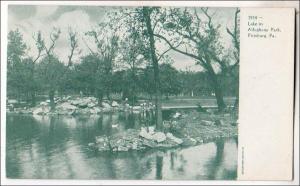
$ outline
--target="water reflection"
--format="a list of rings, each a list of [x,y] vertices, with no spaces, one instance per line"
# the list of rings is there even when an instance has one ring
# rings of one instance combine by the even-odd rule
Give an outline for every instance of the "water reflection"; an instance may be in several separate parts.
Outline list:
[[[125,113],[118,113],[93,116],[78,117],[62,116],[41,116],[7,115],[7,154],[6,158],[7,176],[10,178],[33,178],[52,179],[56,178],[83,179],[191,179],[236,179],[237,157],[237,143],[236,139],[224,139],[194,147],[161,151],[153,150],[149,150],[141,152],[125,152],[121,153],[97,152],[93,151],[88,148],[87,144],[94,141],[95,136],[102,135],[109,135],[132,128],[138,128],[142,125],[151,125],[151,119],[142,116]]]

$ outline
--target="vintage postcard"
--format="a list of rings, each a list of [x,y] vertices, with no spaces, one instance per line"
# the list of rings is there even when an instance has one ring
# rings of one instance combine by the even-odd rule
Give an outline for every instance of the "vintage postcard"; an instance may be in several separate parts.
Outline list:
[[[295,21],[296,11],[294,7],[274,8],[251,8],[235,6],[206,6],[190,2],[186,4],[171,2],[118,2],[79,2],[21,3],[7,3],[0,9],[5,11],[1,26],[1,135],[2,176],[6,181],[47,180],[138,180],[142,181],[153,180],[171,181],[176,180],[202,181],[207,180],[293,180],[294,166],[294,108]]]

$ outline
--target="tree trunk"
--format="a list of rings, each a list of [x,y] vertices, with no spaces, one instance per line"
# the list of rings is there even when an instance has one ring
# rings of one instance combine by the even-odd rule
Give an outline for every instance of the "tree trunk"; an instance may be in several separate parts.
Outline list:
[[[132,84],[132,91],[130,92],[132,92],[131,96],[132,100],[132,106],[134,106],[136,102],[136,98],[135,100],[136,96],[136,93],[135,95],[136,91],[136,86],[135,82],[137,81],[135,74],[135,69],[134,64],[133,62],[132,75],[132,81],[133,79]]]
[[[220,112],[224,110],[226,106],[224,101],[223,98],[223,94],[222,89],[217,81],[216,82],[218,83],[213,83],[213,87],[215,94],[216,99],[217,101],[218,109]]]
[[[206,63],[207,62],[205,66],[208,73],[209,77],[210,78],[212,87],[214,91],[217,102],[218,107],[218,111],[221,112],[225,109],[226,106],[224,101],[223,98],[223,93],[222,88],[218,80],[217,74],[214,71],[210,63],[210,60],[208,59],[206,59]]]
[[[160,84],[159,71],[158,60],[155,51],[156,51],[155,46],[155,42],[152,28],[149,9],[148,7],[143,7],[143,14],[145,19],[147,30],[148,35],[150,44],[150,50],[152,62],[154,70],[154,74],[155,92],[155,109],[156,115],[155,113],[156,119],[156,126],[157,130],[162,130],[162,118],[161,99]]]
[[[103,94],[101,91],[97,91],[98,105],[101,106],[102,106]]]
[[[31,93],[31,106],[34,107],[36,103],[35,93],[33,90]]]
[[[53,111],[55,107],[54,97],[55,93],[55,91],[54,90],[50,90],[49,93],[50,107],[51,111]]]

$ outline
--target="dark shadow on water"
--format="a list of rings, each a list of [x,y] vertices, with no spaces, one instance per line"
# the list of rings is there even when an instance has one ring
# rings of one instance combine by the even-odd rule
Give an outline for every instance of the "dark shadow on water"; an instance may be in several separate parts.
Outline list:
[[[162,179],[162,175],[163,161],[163,156],[157,155],[156,158],[156,179],[160,180]]]

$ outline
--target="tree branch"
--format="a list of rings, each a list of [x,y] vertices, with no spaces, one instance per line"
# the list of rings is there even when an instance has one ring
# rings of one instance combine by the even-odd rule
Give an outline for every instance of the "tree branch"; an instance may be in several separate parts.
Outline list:
[[[201,60],[198,58],[199,57],[195,55],[187,52],[182,51],[178,49],[169,42],[164,36],[156,34],[153,34],[154,36],[164,40],[169,46],[169,47],[175,51],[188,56],[193,58],[197,60]]]

